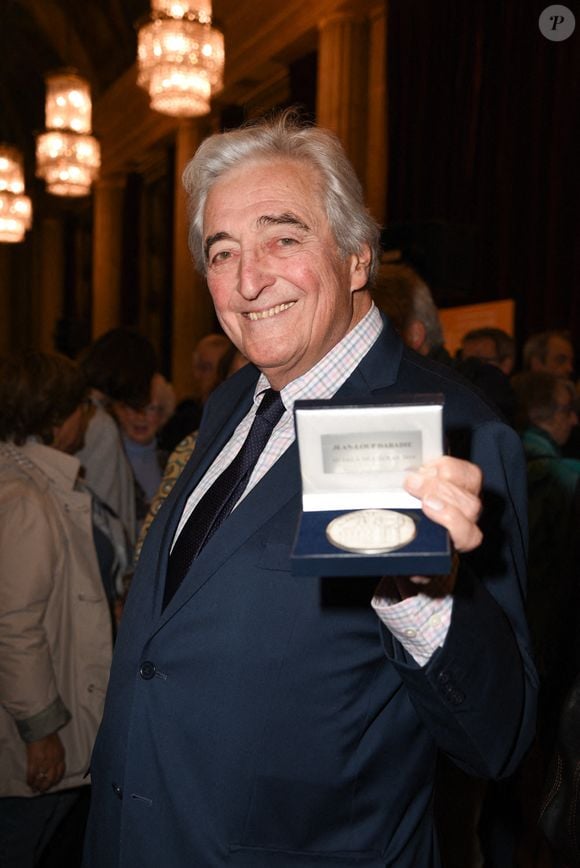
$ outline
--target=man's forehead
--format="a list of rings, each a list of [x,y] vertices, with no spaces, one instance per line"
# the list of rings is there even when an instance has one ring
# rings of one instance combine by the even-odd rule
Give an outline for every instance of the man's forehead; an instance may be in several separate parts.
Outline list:
[[[315,167],[292,159],[268,159],[245,162],[231,168],[217,178],[209,189],[204,211],[204,224],[209,218],[220,217],[223,212],[229,211],[235,202],[236,209],[241,205],[248,212],[267,217],[288,212],[302,218],[312,210],[324,208],[323,181]]]

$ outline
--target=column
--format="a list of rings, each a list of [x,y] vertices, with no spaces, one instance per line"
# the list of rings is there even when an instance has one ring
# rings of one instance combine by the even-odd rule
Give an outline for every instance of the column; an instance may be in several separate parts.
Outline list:
[[[368,37],[369,25],[365,18],[354,13],[337,13],[321,21],[319,28],[318,73],[317,92],[317,122],[322,126],[333,130],[340,138],[361,182],[365,184],[368,93],[368,58],[369,44]]]
[[[14,282],[14,271],[12,267],[11,256],[11,249],[12,245],[8,243],[0,243],[0,356],[7,355],[13,350],[13,339],[12,297]]]
[[[388,170],[388,80],[387,57],[387,15],[386,4],[384,3],[372,11],[370,18],[370,25],[368,95],[368,128],[366,152],[366,202],[375,219],[382,223],[386,222],[387,210]]]
[[[103,179],[95,183],[93,193],[93,270],[92,293],[92,337],[96,338],[108,330],[120,325],[121,272],[123,207],[125,184],[125,175],[120,175]]]
[[[62,221],[57,217],[43,218],[40,228],[40,233],[38,263],[38,333],[38,344],[40,349],[45,352],[53,352],[55,348],[55,328],[57,321],[63,316],[63,298],[65,274],[64,239],[64,229]]]
[[[172,345],[171,357],[172,361],[171,378],[178,400],[190,394],[193,386],[192,363],[192,352],[197,339],[214,330],[214,308],[204,280],[195,270],[187,244],[188,229],[187,202],[181,179],[185,167],[203,139],[205,130],[201,122],[190,120],[180,122],[176,137],[174,211],[174,230],[173,253],[174,262],[173,285]]]

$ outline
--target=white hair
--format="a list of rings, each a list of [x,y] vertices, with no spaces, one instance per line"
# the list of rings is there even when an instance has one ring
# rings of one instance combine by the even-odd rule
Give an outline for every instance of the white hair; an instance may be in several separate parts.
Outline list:
[[[369,279],[374,275],[378,260],[380,229],[364,205],[362,188],[338,138],[330,131],[301,123],[292,111],[287,111],[273,118],[264,119],[236,130],[212,135],[203,142],[184,170],[183,183],[189,198],[189,215],[190,219],[189,246],[197,268],[202,273],[206,272],[206,258],[203,239],[203,213],[207,197],[213,184],[227,171],[247,161],[285,159],[309,165],[318,173],[322,182],[322,194],[326,215],[339,250],[344,257],[360,254],[364,246],[368,245],[371,251]]]

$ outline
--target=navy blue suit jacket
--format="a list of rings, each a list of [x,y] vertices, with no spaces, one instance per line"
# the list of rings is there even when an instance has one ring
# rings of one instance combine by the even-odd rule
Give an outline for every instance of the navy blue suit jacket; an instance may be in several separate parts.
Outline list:
[[[440,392],[445,394],[444,423],[451,453],[477,462],[484,472],[484,545],[461,560],[449,636],[425,667],[419,667],[379,622],[369,603],[377,580],[292,577],[288,565],[301,504],[301,488],[296,444],[291,447],[231,515],[201,553],[165,612],[160,612],[168,550],[187,497],[251,405],[257,371],[249,366],[223,385],[207,407],[194,455],[162,508],[146,540],[119,632],[104,716],[92,762],[93,798],[85,851],[85,868],[219,868],[274,868],[350,866],[425,868],[439,865],[431,809],[435,760],[441,750],[467,771],[483,776],[501,776],[512,772],[532,738],[536,687],[523,611],[525,542],[525,472],[519,439],[459,377],[403,348],[389,325],[336,397],[355,400],[390,399],[394,394]]]

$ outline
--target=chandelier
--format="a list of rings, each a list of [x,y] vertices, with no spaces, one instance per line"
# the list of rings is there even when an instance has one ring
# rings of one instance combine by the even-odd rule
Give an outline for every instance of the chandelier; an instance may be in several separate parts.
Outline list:
[[[0,145],[0,242],[18,243],[22,241],[26,230],[30,229],[32,218],[32,208],[30,198],[24,195],[24,177],[21,156],[16,148],[6,145]]]
[[[46,181],[48,193],[61,196],[77,197],[89,195],[92,182],[97,178],[101,160],[99,142],[91,133],[91,97],[88,83],[73,71],[66,70],[46,76],[45,124],[47,131],[37,135],[36,145],[37,175]]]
[[[192,117],[207,114],[210,110],[210,97],[223,86],[224,48],[223,34],[211,26],[212,16],[211,0],[151,0],[152,13],[148,20],[138,31],[138,85],[149,91],[151,108],[161,113],[173,116]]]

